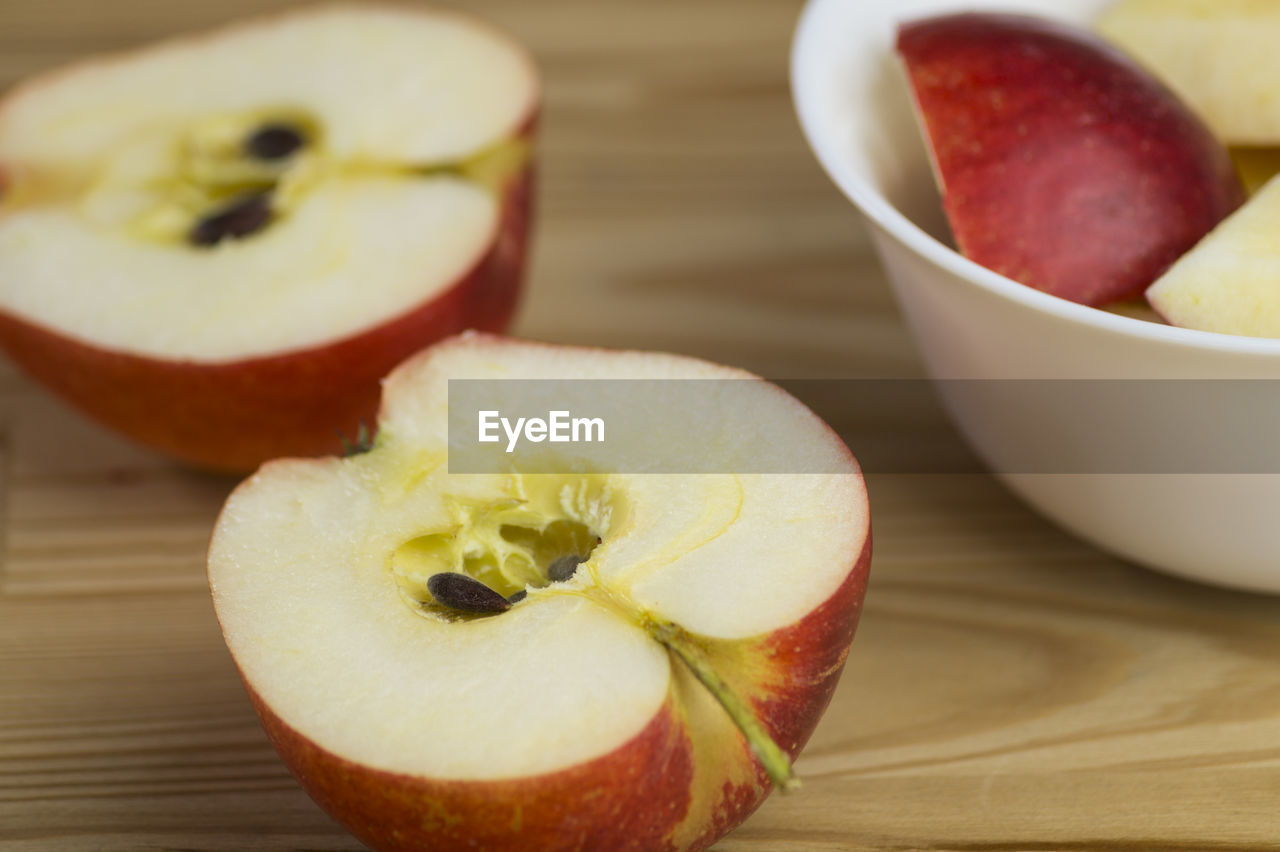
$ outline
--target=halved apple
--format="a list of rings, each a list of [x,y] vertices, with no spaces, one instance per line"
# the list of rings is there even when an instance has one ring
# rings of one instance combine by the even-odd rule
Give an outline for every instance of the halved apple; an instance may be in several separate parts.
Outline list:
[[[378,849],[702,849],[745,819],[775,786],[794,786],[790,766],[832,696],[858,620],[871,554],[866,491],[855,461],[833,431],[782,390],[765,384],[752,424],[720,423],[714,403],[703,415],[726,443],[748,428],[800,446],[828,472],[800,474],[448,473],[448,383],[452,379],[749,379],[740,371],[670,355],[550,346],[469,334],[440,344],[401,366],[388,379],[373,450],[346,458],[271,461],[232,494],[217,524],[209,556],[210,585],[222,630],[265,728],[283,759],[314,798],[363,841]],[[660,411],[646,410],[655,431],[667,430]]]
[[[209,468],[248,469],[276,455],[328,453],[376,411],[379,378],[425,344],[470,327],[501,331],[512,316],[521,279],[529,214],[530,148],[538,100],[536,73],[527,54],[515,43],[467,17],[437,11],[362,4],[301,10],[82,64],[31,80],[0,102],[0,345],[30,373],[109,426],[176,457]]]
[[[900,27],[897,43],[925,129],[948,217],[959,250],[974,261],[1026,285],[1083,304],[1097,306],[1139,296],[1150,282],[1243,200],[1243,192],[1227,152],[1201,121],[1152,75],[1091,33],[1034,16],[965,12],[912,21]]]

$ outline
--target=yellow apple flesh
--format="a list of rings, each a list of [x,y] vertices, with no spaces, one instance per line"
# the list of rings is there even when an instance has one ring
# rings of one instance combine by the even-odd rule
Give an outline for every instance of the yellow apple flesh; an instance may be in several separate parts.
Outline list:
[[[1120,0],[1105,9],[1096,24],[1098,31],[1153,71],[1203,117],[1219,138],[1232,145],[1265,146],[1280,144],[1280,61],[1275,48],[1280,36],[1280,6],[1270,0]]]
[[[1239,210],[1228,218],[1176,263],[1148,289],[1146,296],[1149,303],[1167,322],[1180,327],[1258,337],[1280,337],[1280,179],[1272,179]]]

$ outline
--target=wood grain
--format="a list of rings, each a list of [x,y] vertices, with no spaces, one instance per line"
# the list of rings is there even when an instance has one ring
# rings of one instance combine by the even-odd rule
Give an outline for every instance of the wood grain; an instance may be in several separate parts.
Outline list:
[[[799,794],[773,799],[717,848],[729,850],[1231,850],[1280,850],[1280,600],[1220,591],[1164,578],[1098,553],[1039,519],[985,475],[880,474],[870,476],[876,543],[872,589],[845,679],[798,769],[807,783]],[[796,128],[787,92],[786,58],[798,4],[792,0],[615,0],[477,0],[462,5],[498,22],[532,46],[546,74],[538,244],[519,332],[542,339],[675,350],[740,365],[774,377],[917,377],[918,363],[855,213],[821,175]],[[346,850],[360,847],[311,803],[283,769],[259,729],[220,640],[205,588],[202,560],[209,530],[232,481],[186,472],[99,431],[0,366],[0,850]],[[237,0],[205,5],[143,0],[0,0],[0,84],[90,52],[118,49],[279,4]],[[917,427],[943,444],[955,439],[941,422],[920,420]],[[877,437],[847,433],[854,450]]]

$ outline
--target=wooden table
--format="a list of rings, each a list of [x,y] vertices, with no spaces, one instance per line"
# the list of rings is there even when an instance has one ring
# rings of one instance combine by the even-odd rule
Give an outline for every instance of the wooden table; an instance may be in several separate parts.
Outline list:
[[[872,474],[876,556],[864,620],[836,699],[797,768],[807,783],[800,795],[773,798],[719,850],[1280,850],[1280,600],[1221,591],[1168,579],[1101,554],[1039,519],[986,475]],[[786,76],[788,40],[800,5],[794,0],[633,0],[463,0],[531,44],[547,75],[540,226],[529,294],[517,331],[548,340],[669,349],[733,363],[773,377],[917,376],[920,367],[854,211],[820,173],[792,118]],[[0,850],[359,849],[302,793],[265,742],[222,644],[204,586],[203,553],[214,516],[233,482],[185,471],[104,434],[6,368],[0,374]],[[0,84],[88,52],[119,48],[275,4],[240,0],[201,5],[154,0],[0,0]]]

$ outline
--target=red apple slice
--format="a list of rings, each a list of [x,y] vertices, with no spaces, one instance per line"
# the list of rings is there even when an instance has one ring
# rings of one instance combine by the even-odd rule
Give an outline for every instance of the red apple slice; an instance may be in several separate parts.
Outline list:
[[[471,335],[437,345],[398,368],[387,380],[376,446],[362,456],[270,462],[231,495],[213,535],[208,572],[219,622],[257,710],[279,753],[314,799],[376,849],[703,849],[742,821],[776,785],[792,785],[788,760],[798,754],[831,697],[856,626],[871,556],[866,490],[853,457],[827,425],[782,391],[766,385],[751,428],[799,446],[829,474],[449,474],[446,460],[449,379],[744,379],[747,373],[676,356],[551,346]],[[734,442],[742,424],[717,423],[717,406],[708,404],[709,433]],[[617,381],[599,393],[631,394],[628,381]],[[459,613],[475,605],[489,615]]]
[[[1138,296],[1150,282],[1243,200],[1243,192],[1226,151],[1192,112],[1146,71],[1091,34],[1025,15],[955,14],[908,23],[901,28],[897,42],[927,134],[947,213],[959,250],[974,261],[1029,286],[1089,306]]]
[[[529,147],[538,94],[534,69],[523,49],[472,20],[443,12],[362,5],[304,10],[160,45],[121,57],[91,61],[26,83],[0,103],[0,172],[6,180],[0,207],[0,344],[26,369],[100,421],[179,458],[211,468],[247,469],[275,455],[330,453],[376,410],[379,378],[422,345],[469,327],[502,329],[513,312],[522,270],[528,217]]]

